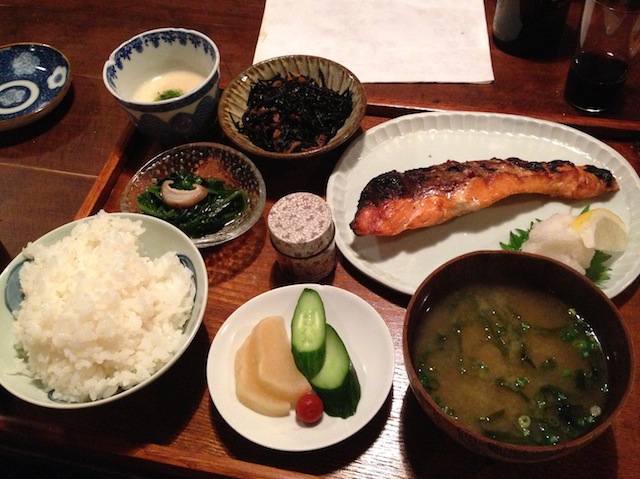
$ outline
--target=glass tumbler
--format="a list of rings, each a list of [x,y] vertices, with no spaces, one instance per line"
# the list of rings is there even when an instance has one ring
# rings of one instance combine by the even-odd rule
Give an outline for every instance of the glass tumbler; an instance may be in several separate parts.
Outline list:
[[[620,103],[623,89],[629,70],[630,64],[640,47],[640,0],[585,0],[579,32],[578,44],[570,63],[564,92],[565,98],[572,106],[585,113],[598,114],[612,109]]]

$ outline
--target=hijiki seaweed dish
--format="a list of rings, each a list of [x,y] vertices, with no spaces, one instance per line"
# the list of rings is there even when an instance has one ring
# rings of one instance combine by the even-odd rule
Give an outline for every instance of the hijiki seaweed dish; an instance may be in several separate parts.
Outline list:
[[[318,148],[327,144],[344,124],[351,113],[353,105],[351,91],[348,89],[341,93],[320,84],[313,78],[296,73],[289,73],[285,78],[279,73],[269,79],[258,80],[251,88],[247,102],[247,111],[243,114],[241,123],[233,121],[239,132],[247,136],[253,144],[267,151],[286,153],[302,152]],[[324,84],[324,76],[320,80]]]

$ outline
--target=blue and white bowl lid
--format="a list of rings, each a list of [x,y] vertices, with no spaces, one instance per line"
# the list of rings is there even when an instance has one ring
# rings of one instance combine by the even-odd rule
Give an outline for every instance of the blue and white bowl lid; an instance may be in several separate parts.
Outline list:
[[[16,43],[0,47],[0,131],[11,130],[34,122],[55,108],[64,97],[71,85],[71,70],[69,62],[62,53],[48,45],[36,43]]]

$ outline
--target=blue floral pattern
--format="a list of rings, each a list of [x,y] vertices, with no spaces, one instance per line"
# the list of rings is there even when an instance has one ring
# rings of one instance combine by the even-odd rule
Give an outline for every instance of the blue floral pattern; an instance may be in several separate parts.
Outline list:
[[[20,125],[29,123],[25,117],[34,116],[50,106],[55,106],[68,89],[70,80],[70,66],[64,55],[49,46],[38,44],[13,44],[0,50],[0,124],[5,130],[15,120],[20,120]]]
[[[138,122],[138,128],[147,135],[156,138],[164,138],[164,143],[171,144],[178,144],[185,141],[196,141],[205,137],[207,132],[207,128],[213,129],[214,123],[214,115],[217,104],[217,99],[211,96],[205,96],[198,105],[194,114],[190,114],[182,112],[176,113],[167,123],[152,114],[147,113],[143,113]]]
[[[117,78],[118,71],[124,69],[124,61],[130,61],[133,51],[142,53],[146,47],[159,48],[163,43],[171,45],[177,42],[184,46],[188,44],[192,45],[196,49],[202,48],[206,54],[210,55],[214,60],[217,52],[205,41],[199,36],[188,31],[176,30],[168,31],[150,32],[135,38],[120,47],[115,53],[113,57],[114,64],[109,67],[107,71],[107,80],[110,82],[111,86],[115,88],[114,82]]]
[[[205,133],[212,128],[215,122],[220,92],[219,84],[220,80],[219,55],[216,45],[204,35],[192,30],[178,29],[159,29],[140,34],[119,46],[110,56],[103,69],[103,77],[105,84],[128,114],[141,132],[166,144],[178,144],[187,141],[196,141],[204,137]],[[147,59],[155,57],[156,49],[160,49],[162,55],[168,50],[173,55],[190,55],[211,63],[213,71],[199,88],[170,101],[148,102],[136,102],[118,95],[118,87],[129,82],[129,71],[137,71],[143,68]],[[133,81],[139,81],[137,75]]]

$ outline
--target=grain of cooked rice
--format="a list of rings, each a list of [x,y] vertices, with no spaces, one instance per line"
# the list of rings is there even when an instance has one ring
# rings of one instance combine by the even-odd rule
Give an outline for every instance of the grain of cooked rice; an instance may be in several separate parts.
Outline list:
[[[150,377],[170,360],[179,345],[184,325],[190,315],[194,303],[195,287],[191,271],[182,264],[174,251],[152,260],[145,254],[140,239],[144,229],[141,222],[101,211],[94,217],[75,226],[70,235],[49,246],[29,244],[23,251],[29,259],[20,270],[20,283],[25,297],[15,315],[14,329],[17,349],[24,359],[28,374],[41,382],[54,399],[73,402],[102,399],[132,387]]]

